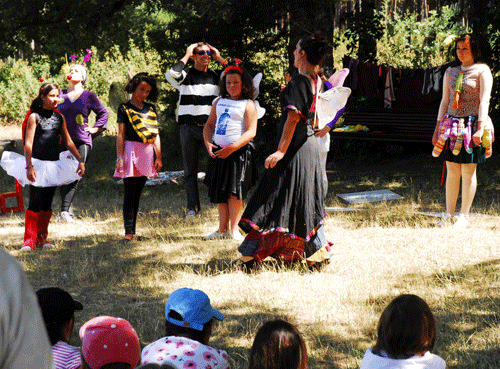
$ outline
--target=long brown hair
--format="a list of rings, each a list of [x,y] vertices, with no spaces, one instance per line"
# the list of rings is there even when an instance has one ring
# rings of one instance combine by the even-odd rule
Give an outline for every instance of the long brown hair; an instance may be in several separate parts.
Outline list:
[[[253,81],[251,76],[244,68],[238,67],[243,73],[242,73],[237,69],[233,69],[230,67],[228,67],[227,73],[225,72],[219,83],[220,97],[226,98],[230,96],[226,88],[226,79],[227,75],[236,74],[240,76],[242,81],[242,89],[240,97],[241,100],[249,99],[253,99],[254,90]]]
[[[434,347],[436,335],[436,329],[434,317],[427,303],[421,298],[415,295],[409,294],[405,294],[397,297],[390,302],[381,315],[378,325],[377,332],[378,334],[377,341],[372,351],[375,354],[380,355],[382,351],[393,359],[406,359],[415,355],[422,354],[428,351],[432,351]]]
[[[306,345],[297,328],[288,322],[281,320],[275,320],[266,323],[261,327],[257,333],[253,344],[251,350],[249,361],[249,369],[306,369],[308,360]]]
[[[461,63],[456,53],[456,50],[458,42],[465,41],[467,35],[471,38],[469,39],[470,45],[470,49],[475,63],[482,61],[482,55],[478,40],[477,39],[474,35],[470,34],[464,34],[456,39],[454,44],[455,48],[453,49],[455,60],[455,61],[459,66]]]

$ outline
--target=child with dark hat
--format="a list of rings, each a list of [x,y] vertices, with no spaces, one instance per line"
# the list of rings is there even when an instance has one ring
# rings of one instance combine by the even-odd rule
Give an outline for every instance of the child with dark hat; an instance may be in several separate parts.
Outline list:
[[[46,327],[52,349],[55,369],[75,369],[81,367],[80,352],[79,347],[72,346],[68,343],[71,337],[74,326],[74,312],[83,310],[83,305],[79,302],[74,300],[68,292],[56,287],[41,288],[36,293]]]

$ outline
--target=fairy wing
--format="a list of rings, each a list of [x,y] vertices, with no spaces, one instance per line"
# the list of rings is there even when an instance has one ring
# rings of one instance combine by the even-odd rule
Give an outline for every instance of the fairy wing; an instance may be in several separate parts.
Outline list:
[[[351,89],[346,87],[334,87],[322,93],[318,93],[317,101],[316,105],[316,109],[318,120],[318,128],[323,128],[329,122],[333,121],[338,111],[343,108],[346,104],[349,97],[351,93]]]

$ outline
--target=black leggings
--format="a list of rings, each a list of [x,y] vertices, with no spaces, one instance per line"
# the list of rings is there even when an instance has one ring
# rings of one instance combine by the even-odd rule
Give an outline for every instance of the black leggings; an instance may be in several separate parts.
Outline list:
[[[29,203],[28,210],[34,212],[47,211],[51,211],[51,206],[54,195],[57,187],[36,187],[30,184],[29,189],[30,189],[29,196]]]
[[[128,177],[123,179],[124,185],[124,192],[123,215],[125,231],[125,234],[135,234],[136,222],[140,199],[141,194],[147,179],[146,175],[141,177]]]
[[[61,203],[61,212],[65,211],[69,211],[70,208],[75,195],[76,191],[79,181],[75,181],[71,183],[60,187]],[[83,160],[86,164],[91,151],[91,146],[87,144],[83,143],[78,143],[74,142]]]

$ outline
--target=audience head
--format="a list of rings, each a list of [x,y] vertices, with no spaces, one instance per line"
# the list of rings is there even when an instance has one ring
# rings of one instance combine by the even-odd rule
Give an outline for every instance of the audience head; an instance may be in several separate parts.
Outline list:
[[[300,50],[305,52],[306,59],[308,63],[315,66],[321,64],[326,56],[329,52],[331,48],[327,40],[323,37],[318,34],[314,34],[306,37],[299,40],[297,46]]]
[[[221,79],[219,83],[220,96],[224,98],[230,97],[226,84],[228,76],[234,75],[238,75],[240,77],[241,83],[242,88],[241,89],[240,100],[249,99],[253,99],[254,89],[253,80],[251,76],[246,70],[241,67],[236,65],[232,65],[227,67],[224,71]]]
[[[409,294],[405,294],[397,297],[390,302],[383,312],[380,318],[377,331],[378,335],[376,344],[372,351],[379,356],[383,352],[392,359],[406,359],[415,355],[422,355],[428,351],[432,351],[435,343],[436,329],[434,317],[427,303],[421,298],[415,295]]]
[[[296,327],[286,321],[280,320],[276,320],[265,323],[258,331],[251,349],[249,364],[249,369],[306,369],[308,360],[305,343]]]
[[[166,323],[165,321],[166,336],[180,336],[189,338],[207,345],[211,334],[213,319],[221,320],[225,319],[222,314],[211,306],[209,297],[202,291],[188,288],[182,288],[173,292],[169,297],[165,306]]]
[[[68,292],[56,287],[41,288],[36,293],[51,345],[53,345],[60,341],[68,342],[71,336],[73,330],[74,320],[74,312],[83,310],[83,305],[79,302],[74,300]]]
[[[82,341],[81,351],[82,363],[82,369],[129,369],[134,368],[140,363],[141,355],[141,351],[138,337],[136,332],[129,322],[123,319],[106,316],[100,316],[90,320],[83,325],[80,330],[80,337]]]
[[[125,87],[125,91],[133,95],[138,86],[143,82],[147,84],[152,88],[147,97],[146,100],[153,102],[157,101],[159,95],[159,91],[157,86],[156,77],[145,72],[137,74],[129,80]]]

